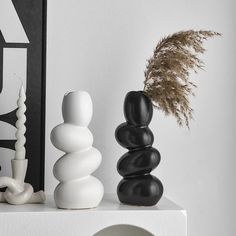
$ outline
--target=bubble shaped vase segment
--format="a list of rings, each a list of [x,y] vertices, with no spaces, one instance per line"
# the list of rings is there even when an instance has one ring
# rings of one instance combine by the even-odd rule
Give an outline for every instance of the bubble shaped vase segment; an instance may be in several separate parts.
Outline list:
[[[131,91],[126,96],[124,103],[124,114],[126,121],[117,127],[115,133],[116,140],[120,145],[128,150],[119,160],[117,164],[117,171],[123,178],[120,182],[117,188],[117,194],[120,201],[125,204],[144,206],[151,206],[157,204],[163,194],[163,186],[160,180],[154,176],[150,174],[152,170],[156,168],[159,165],[161,158],[159,151],[152,147],[154,140],[154,135],[148,126],[151,121],[153,113],[153,106],[151,100],[141,91]]]
[[[53,173],[56,179],[61,182],[57,186],[54,192],[54,198],[58,208],[69,209],[80,209],[97,207],[101,201],[104,193],[104,189],[102,183],[96,178],[90,175],[100,166],[102,157],[100,152],[96,148],[92,147],[93,141],[93,136],[88,127],[92,117],[92,101],[90,95],[84,91],[77,91],[65,94],[62,105],[62,112],[64,123],[60,124],[53,129],[51,133],[51,141],[54,146],[65,153],[62,157],[57,160],[53,168]]]

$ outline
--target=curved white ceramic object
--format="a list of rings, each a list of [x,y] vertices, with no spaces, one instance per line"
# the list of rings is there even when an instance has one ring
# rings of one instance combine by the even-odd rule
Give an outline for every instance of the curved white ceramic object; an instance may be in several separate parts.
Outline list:
[[[92,147],[87,150],[82,152],[79,152],[79,159],[78,156],[78,152],[66,154],[59,159],[55,164],[53,170],[54,176],[60,181],[68,181],[76,179],[82,178],[85,176],[92,174],[99,166],[101,162],[102,158],[100,152],[95,148]],[[65,171],[65,170],[69,165],[71,167],[69,171]]]
[[[93,135],[87,127],[92,117],[92,102],[89,94],[84,91],[78,91],[76,92],[72,92],[65,94],[62,105],[62,111],[64,122],[53,129],[51,133],[51,140],[53,145],[60,150],[66,153],[55,164],[53,169],[54,177],[60,181],[54,192],[54,198],[58,208],[71,209],[95,208],[101,202],[104,192],[103,184],[96,178],[90,175],[99,167],[102,158],[100,153],[97,149],[92,147],[93,139]]]
[[[93,107],[91,98],[89,94],[85,91],[77,91],[75,92],[70,92],[66,94],[65,94],[62,105],[62,112],[63,118],[65,123],[67,123],[82,127],[87,127],[91,120],[93,111]]]
[[[58,149],[66,153],[75,152],[79,150],[83,150],[91,146],[92,146],[93,140],[93,136],[89,129],[86,127],[81,127],[66,123],[64,123],[57,126],[52,130],[51,135],[51,140],[54,146]]]
[[[79,179],[72,181],[67,181],[66,183],[62,182],[57,186],[54,192],[54,198],[56,203],[59,208],[68,209],[76,209],[93,208],[98,206],[102,199],[104,190],[103,187],[102,183],[96,178],[92,176],[87,176],[87,177]]]
[[[6,191],[0,193],[0,202],[8,202],[6,203],[17,205],[29,203],[40,203],[44,202],[46,198],[44,193],[43,191],[35,192],[34,194],[33,187],[29,184],[24,182],[28,161],[27,159],[19,160],[15,160],[15,159],[11,161],[12,167],[13,177],[0,177],[0,188],[5,187],[7,187]]]

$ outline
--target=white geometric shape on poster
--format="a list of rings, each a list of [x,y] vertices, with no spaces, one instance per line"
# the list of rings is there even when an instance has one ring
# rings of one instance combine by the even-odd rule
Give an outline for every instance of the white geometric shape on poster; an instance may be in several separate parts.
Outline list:
[[[15,8],[11,0],[1,0],[0,3],[0,30],[7,44],[8,43],[29,43],[29,41],[21,22],[19,18]]]
[[[15,152],[14,150],[3,148],[0,149],[1,157],[1,176],[11,176],[12,174],[11,166],[11,162],[10,160],[14,158]]]
[[[0,140],[15,140],[15,136],[16,128],[13,126],[5,122],[1,121],[0,122],[0,131],[1,129],[0,136]]]
[[[27,49],[25,48],[4,48],[3,51],[3,89],[0,95],[0,115],[8,113],[12,111],[17,108],[17,104],[16,103],[18,96],[19,89],[22,83],[24,83],[23,84],[26,91],[26,87],[27,65]]]

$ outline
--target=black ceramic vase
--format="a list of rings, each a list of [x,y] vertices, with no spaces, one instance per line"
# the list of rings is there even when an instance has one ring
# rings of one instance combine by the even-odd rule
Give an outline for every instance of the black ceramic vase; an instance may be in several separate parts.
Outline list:
[[[160,180],[149,173],[157,167],[160,161],[160,154],[158,150],[152,147],[154,137],[152,132],[148,126],[152,118],[153,112],[153,106],[151,100],[141,91],[131,91],[126,96],[124,103],[124,113],[126,121],[118,126],[115,132],[116,139],[119,144],[128,150],[119,160],[117,164],[117,169],[119,173],[123,178],[120,182],[117,188],[118,199],[124,204],[144,206],[151,206],[156,204],[160,199],[163,193],[163,186]]]

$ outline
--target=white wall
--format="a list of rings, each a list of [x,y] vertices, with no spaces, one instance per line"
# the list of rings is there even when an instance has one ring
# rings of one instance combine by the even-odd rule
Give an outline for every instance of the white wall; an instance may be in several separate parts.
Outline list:
[[[194,116],[196,120],[191,123],[191,131],[179,128],[173,118],[167,117],[157,110],[150,125],[156,137],[154,145],[161,151],[162,159],[160,166],[153,173],[162,180],[165,188],[165,195],[186,208],[188,212],[188,230],[190,236],[236,236],[236,228],[234,218],[236,193],[234,180],[236,176],[235,171],[236,162],[235,153],[236,128],[235,119],[236,82],[235,73],[236,47],[236,18],[235,13],[236,5],[234,0],[181,0],[177,1],[159,0],[48,0],[48,38],[47,71],[46,164],[46,189],[51,193],[57,183],[52,174],[52,167],[54,163],[62,154],[51,145],[49,137],[51,129],[62,121],[61,112],[61,102],[64,93],[71,90],[86,90],[91,94],[94,104],[94,116],[90,127],[94,135],[94,145],[103,153],[103,162],[96,174],[104,183],[106,192],[115,192],[117,184],[121,178],[116,171],[116,163],[120,156],[126,151],[117,144],[114,137],[114,131],[117,125],[124,121],[122,107],[125,94],[131,90],[139,90],[143,88],[144,71],[146,60],[152,55],[152,51],[160,37],[184,29],[212,29],[222,33],[223,37],[210,40],[205,44],[207,51],[203,58],[206,64],[206,69],[197,75],[192,75],[192,79],[198,84],[197,95],[191,102],[195,110]]]

